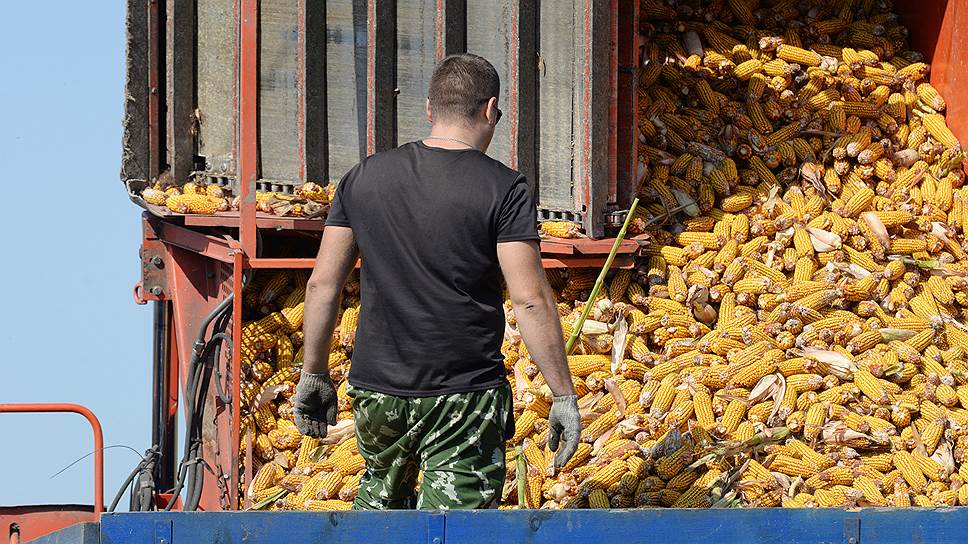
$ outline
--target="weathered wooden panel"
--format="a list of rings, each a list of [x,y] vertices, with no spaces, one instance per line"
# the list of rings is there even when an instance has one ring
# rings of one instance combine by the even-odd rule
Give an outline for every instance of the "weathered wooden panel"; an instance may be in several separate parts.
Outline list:
[[[514,54],[510,40],[511,18],[514,0],[498,0],[493,2],[470,2],[467,6],[467,52],[482,56],[493,64],[501,80],[499,107],[507,114],[509,99],[509,56]],[[511,152],[512,146],[509,120],[504,119],[498,125],[488,151],[488,155],[507,164],[511,164]]]
[[[150,181],[149,176],[148,101],[149,96],[148,79],[148,53],[149,49],[148,8],[145,2],[131,1],[127,5],[126,26],[126,75],[122,142],[121,179],[125,181],[134,180]]]
[[[610,166],[609,161],[609,115],[611,84],[609,69],[610,30],[609,3],[593,0],[575,0],[575,46],[577,50],[574,81],[574,151],[573,174],[574,186],[578,188],[578,209],[589,212],[583,218],[583,223],[588,234],[594,237],[604,236],[605,211],[608,203]]]
[[[297,3],[289,0],[264,0],[260,2],[259,15],[259,142],[260,178],[268,180],[283,180],[292,182],[300,179],[300,168],[298,120],[300,98],[297,86],[298,78],[299,19]]]
[[[620,6],[624,14],[634,13],[634,4],[588,0],[498,0],[484,3],[459,0],[261,0],[258,10],[258,178],[288,186],[306,180],[331,181],[339,178],[362,157],[426,135],[425,101],[432,70],[443,55],[468,50],[492,61],[502,81],[499,106],[505,114],[496,131],[488,154],[525,173],[537,192],[541,216],[583,220],[590,235],[601,235],[606,206],[624,205],[634,179],[629,171],[636,147],[631,139],[635,123],[624,113],[634,109],[634,95],[622,92],[634,79],[634,54],[623,51],[634,46],[634,26],[617,21],[611,11]],[[239,28],[236,0],[163,0],[162,67],[162,148],[157,155],[160,168],[171,167],[176,181],[183,181],[195,169],[231,179],[237,175]],[[150,122],[136,94],[146,94],[143,55],[148,36],[129,35],[128,103],[122,176],[129,179],[151,176]],[[142,17],[138,0],[129,0],[129,18]]]
[[[537,151],[539,186],[538,199],[539,207],[571,211],[575,210],[577,197],[573,190],[573,151],[574,134],[573,119],[574,91],[577,85],[575,69],[576,51],[575,7],[570,0],[544,1],[540,3],[538,30],[538,86]]]
[[[204,0],[197,3],[196,67],[197,71],[197,99],[199,114],[197,143],[199,155],[204,158],[204,169],[211,174],[234,177],[236,170],[234,155],[236,115],[236,98],[238,29],[235,24],[236,0]]]
[[[326,3],[326,97],[327,103],[326,116],[327,122],[328,176],[329,180],[337,180],[363,157],[362,152],[364,148],[366,95],[365,58],[366,31],[365,24],[365,6],[353,7],[360,2],[337,1],[331,0]],[[361,28],[355,29],[354,10],[363,11]],[[363,90],[362,97],[357,91],[358,87]],[[357,57],[362,61],[358,66]]]
[[[195,67],[194,58],[195,4],[194,0],[167,0],[166,23],[166,89],[167,121],[166,142],[171,174],[176,181],[185,182],[194,168],[195,142],[193,127],[195,116]]]
[[[366,153],[372,154],[394,148],[397,144],[397,64],[396,59],[397,37],[397,0],[367,0],[367,76],[367,138]]]
[[[322,0],[298,0],[300,15],[299,31],[301,38],[299,54],[303,72],[299,89],[303,102],[303,112],[300,122],[302,136],[300,152],[304,161],[302,179],[308,181],[326,182],[329,176],[329,152],[327,144],[327,136],[329,132],[327,113],[327,61],[328,53],[326,33],[326,2]]]
[[[511,68],[511,78],[516,77],[516,90],[508,99],[509,107],[514,114],[516,141],[516,168],[527,177],[532,188],[540,199],[540,187],[538,181],[540,173],[536,157],[537,134],[537,81],[538,73],[537,50],[538,41],[537,18],[537,6],[534,1],[523,0],[518,3],[518,10],[516,18],[518,28],[517,35],[516,62]]]
[[[397,139],[398,145],[425,137],[429,131],[429,125],[426,114],[426,100],[430,79],[436,64],[436,26],[437,4],[436,0],[396,0],[397,32],[397,77],[396,81],[397,97]]]

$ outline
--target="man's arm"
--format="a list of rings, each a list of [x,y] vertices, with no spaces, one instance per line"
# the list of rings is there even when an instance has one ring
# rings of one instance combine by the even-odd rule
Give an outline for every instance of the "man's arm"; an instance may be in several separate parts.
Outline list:
[[[500,264],[508,289],[522,338],[533,360],[537,365],[555,396],[572,395],[575,391],[566,360],[562,331],[553,294],[541,264],[538,242],[528,241],[498,243],[497,251]]]
[[[307,283],[304,310],[304,358],[303,371],[311,373],[319,373],[328,372],[328,359],[331,341],[339,308],[341,293],[346,281],[358,258],[358,250],[352,228],[330,226],[325,228],[313,271]]]
[[[331,341],[339,308],[340,296],[346,280],[356,262],[359,254],[352,228],[329,226],[325,228],[314,268],[307,285],[304,308],[304,354],[302,374],[293,401],[295,422],[301,433],[315,437],[325,437],[328,424],[336,425],[336,391],[329,376],[328,361]]]
[[[581,420],[574,388],[567,363],[561,327],[553,295],[541,263],[538,243],[532,240],[497,243],[497,254],[503,272],[522,337],[534,362],[542,373],[554,396],[554,401],[549,416],[549,448],[556,453],[554,463],[557,468],[563,467],[576,451],[581,431]]]

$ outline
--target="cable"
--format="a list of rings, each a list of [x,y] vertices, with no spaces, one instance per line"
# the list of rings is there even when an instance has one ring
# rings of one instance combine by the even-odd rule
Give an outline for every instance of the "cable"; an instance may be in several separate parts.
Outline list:
[[[214,373],[217,368],[219,349],[223,342],[228,343],[231,347],[231,339],[224,331],[214,327],[212,336],[207,342],[200,360],[203,368],[202,381],[199,385],[199,394],[196,427],[200,431],[203,423],[204,407],[204,400]],[[195,510],[200,502],[202,486],[204,481],[204,472],[207,467],[200,451],[195,451],[198,461],[188,470],[188,489],[185,506],[185,510]],[[227,327],[229,313],[227,309],[216,321],[216,326]],[[201,441],[199,440],[196,450],[201,450]],[[216,389],[220,391],[221,387],[216,381]]]
[[[114,512],[124,493],[134,480],[136,476],[144,471],[155,462],[156,458],[160,455],[160,448],[157,446],[151,446],[145,453],[142,459],[123,482],[109,508],[107,512]]]
[[[50,480],[54,478],[88,457],[95,454],[97,450],[86,453],[50,476]],[[140,457],[144,458],[137,450],[130,446],[122,444],[115,445],[111,445],[101,448],[100,451],[116,448],[125,448],[133,452]]]

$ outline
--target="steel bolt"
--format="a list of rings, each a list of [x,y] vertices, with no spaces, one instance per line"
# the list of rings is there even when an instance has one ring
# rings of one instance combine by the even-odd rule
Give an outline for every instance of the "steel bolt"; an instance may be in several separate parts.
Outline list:
[[[151,294],[156,296],[160,296],[161,295],[163,291],[161,287],[159,286],[152,286],[150,290]]]
[[[849,537],[847,541],[848,543],[849,544],[857,544],[857,539],[854,537]]]
[[[157,267],[161,267],[164,261],[163,260],[160,256],[156,255],[151,260],[152,264],[153,264]]]

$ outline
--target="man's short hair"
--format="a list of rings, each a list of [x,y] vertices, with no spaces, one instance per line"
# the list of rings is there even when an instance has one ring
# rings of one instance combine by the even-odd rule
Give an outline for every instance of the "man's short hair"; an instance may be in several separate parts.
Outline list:
[[[430,82],[428,94],[431,113],[434,121],[445,120],[453,122],[473,119],[479,110],[490,98],[499,96],[500,86],[499,76],[491,63],[482,57],[468,53],[446,56],[435,69]]]

